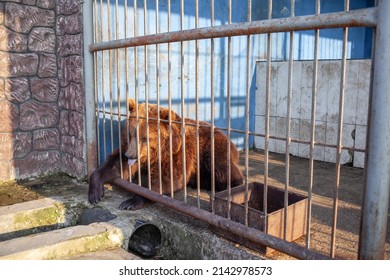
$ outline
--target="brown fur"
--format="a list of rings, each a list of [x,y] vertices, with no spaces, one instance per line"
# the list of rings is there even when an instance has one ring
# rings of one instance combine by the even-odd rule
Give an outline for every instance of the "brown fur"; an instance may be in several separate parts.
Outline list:
[[[134,99],[129,99],[129,104],[130,117],[123,131],[122,148],[123,173],[125,178],[129,177],[129,167],[127,163],[128,158],[138,160],[131,167],[131,177],[136,180],[138,176],[138,167],[140,163],[142,176],[142,186],[148,187],[149,183],[146,176],[148,168],[148,140],[149,142],[149,157],[151,185],[152,190],[159,192],[160,188],[158,154],[161,149],[161,166],[162,190],[163,194],[171,194],[171,180],[172,178],[174,191],[182,189],[185,184],[191,187],[196,187],[197,166],[196,161],[196,133],[195,120],[185,119],[185,124],[185,173],[186,181],[184,182],[183,162],[182,119],[174,111],[161,107],[159,111],[156,104],[138,104],[139,136],[139,158],[137,158],[137,132],[136,105]],[[116,178],[120,177],[119,150],[109,156],[105,163],[101,166],[91,175],[89,189],[89,202],[98,203],[104,194],[103,184],[111,181]],[[211,189],[211,125],[205,122],[200,122],[199,130],[200,176],[200,185],[202,189]],[[227,188],[227,137],[220,130],[214,129],[215,151],[215,185],[217,192]],[[238,165],[239,154],[234,144],[230,141],[231,159],[231,186],[242,185],[243,177]],[[135,196],[119,206],[123,209],[139,209],[144,205],[145,199]],[[170,171],[170,154],[169,115],[172,122],[172,153],[173,175],[171,179]],[[158,128],[160,132],[160,140],[161,146],[159,150]],[[159,113],[161,120],[159,128],[157,119]],[[146,115],[149,119],[149,126],[146,122]],[[127,144],[129,138],[129,146]]]

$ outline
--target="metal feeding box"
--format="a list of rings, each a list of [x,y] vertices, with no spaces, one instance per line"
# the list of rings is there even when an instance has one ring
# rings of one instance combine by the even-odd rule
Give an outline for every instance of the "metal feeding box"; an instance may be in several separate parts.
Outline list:
[[[255,182],[248,184],[248,226],[267,233],[276,237],[283,238],[284,232],[284,191],[268,185],[267,198],[267,216],[263,211],[264,184]],[[292,241],[306,234],[306,225],[307,197],[294,193],[288,192],[287,222],[286,241]],[[231,189],[231,220],[245,224],[245,185],[241,185]],[[231,240],[266,254],[271,253],[274,249],[250,241],[241,237],[220,229],[213,227],[212,229],[218,234]],[[216,214],[224,217],[228,217],[228,191],[226,190],[215,194],[215,210]]]

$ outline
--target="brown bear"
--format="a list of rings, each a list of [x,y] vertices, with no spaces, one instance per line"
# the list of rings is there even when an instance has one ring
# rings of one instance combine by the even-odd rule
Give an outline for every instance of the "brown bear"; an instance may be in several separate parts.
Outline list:
[[[133,98],[128,100],[129,117],[127,127],[123,127],[122,140],[122,155],[119,154],[119,149],[115,150],[100,167],[93,172],[90,178],[88,198],[90,203],[97,204],[104,195],[104,184],[121,177],[120,166],[120,158],[122,159],[123,177],[129,180],[129,172],[133,182],[137,182],[139,165],[142,174],[141,183],[144,188],[149,186],[147,173],[150,166],[151,189],[159,193],[160,189],[159,162],[158,157],[159,149],[161,153],[161,188],[163,194],[171,194],[171,179],[173,183],[173,191],[181,190],[184,186],[182,131],[181,117],[171,110],[162,107],[158,108],[156,104],[138,104],[138,134],[139,145],[137,145],[137,131],[136,104]],[[212,168],[211,163],[211,127],[210,123],[199,121],[199,157],[200,187],[207,190],[211,189]],[[196,127],[194,120],[185,118],[185,184],[190,187],[197,187]],[[214,135],[215,147],[214,151],[215,159],[215,190],[220,191],[226,189],[228,180],[227,173],[227,136],[218,129],[214,129]],[[243,184],[243,176],[238,166],[239,153],[234,144],[230,142],[231,187]],[[139,196],[135,195],[120,205],[121,209],[135,210],[143,207],[147,200]],[[160,147],[159,144],[157,115],[160,114]],[[172,148],[172,179],[171,172],[170,151]],[[171,130],[172,136],[170,140],[169,116],[171,119]],[[150,161],[148,165],[148,149]],[[148,126],[145,118],[148,117]]]

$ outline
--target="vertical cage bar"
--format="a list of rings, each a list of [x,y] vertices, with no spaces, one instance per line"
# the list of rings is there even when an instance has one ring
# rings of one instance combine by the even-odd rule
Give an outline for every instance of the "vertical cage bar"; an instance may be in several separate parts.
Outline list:
[[[159,170],[158,168],[159,176],[159,191],[161,195],[163,193],[162,186],[162,172],[161,167],[162,169],[161,152],[161,132],[160,125],[161,121],[160,116],[160,87],[159,89],[160,83],[160,59],[159,44],[156,44],[156,84],[157,106],[157,118],[158,140],[158,164]],[[159,0],[156,0],[156,11],[155,15],[156,25],[156,34],[159,33]]]
[[[377,27],[375,33],[375,43],[373,59],[373,73],[371,86],[372,90],[370,97],[370,102],[367,140],[365,189],[361,222],[359,245],[359,259],[384,259],[387,230],[390,188],[390,146],[389,142],[390,136],[390,116],[389,112],[390,102],[390,80],[388,76],[390,72],[390,53],[389,49],[390,41],[390,19],[389,15],[390,11],[390,1],[382,0],[377,0],[378,14],[378,18]]]
[[[199,47],[198,40],[195,40],[195,60],[196,58],[195,65],[195,83],[196,115],[196,162],[197,162],[196,166],[197,174],[196,173],[197,179],[197,201],[199,209],[200,207],[200,162],[199,139]],[[195,28],[198,28],[199,14],[199,5],[198,0],[196,0],[195,3]]]
[[[172,127],[172,95],[171,74],[171,45],[172,44],[168,43],[168,94],[169,122],[169,139],[170,161],[170,180],[171,196],[173,199],[174,195],[174,187],[173,176],[174,178],[173,169],[173,138],[172,132],[173,134]],[[168,5],[167,9],[168,9],[167,15],[168,25],[168,32],[170,32],[171,10],[171,4],[170,0],[168,0]]]
[[[215,143],[214,139],[215,119],[214,111],[215,107],[215,103],[214,82],[214,38],[211,38],[210,62],[211,66],[211,86],[210,90],[211,100],[211,129],[210,133],[211,135],[211,209],[212,213],[215,213]],[[211,0],[210,6],[211,16],[211,26],[214,26],[214,0]]]
[[[144,47],[144,64],[145,86],[145,94],[146,114],[146,132],[147,138],[146,136],[147,158],[147,168],[148,184],[148,188],[151,189],[151,178],[150,151],[150,144],[149,123],[149,109],[148,111],[149,105],[149,87],[148,82],[149,84],[148,77],[148,47],[146,44]],[[147,24],[148,19],[147,14],[147,0],[144,0],[143,18],[144,22],[144,35],[147,35],[147,30],[148,22]],[[145,139],[141,139],[140,145],[142,145],[142,141]]]
[[[105,65],[104,61],[105,55],[105,51],[102,51],[101,55],[102,65],[101,75],[102,95],[102,100],[103,120],[102,126],[103,140],[103,156],[104,160],[106,159],[107,151],[107,144],[106,139],[107,141],[106,128],[106,104],[104,87],[105,83]],[[100,41],[103,41],[103,2],[104,1],[100,0],[100,14],[101,24]]]
[[[245,212],[244,225],[248,226],[249,202],[248,188],[249,172],[249,129],[250,129],[249,125],[250,117],[249,119],[250,101],[250,85],[251,53],[251,36],[247,34],[247,48],[246,61],[247,65],[246,74],[246,94],[245,117],[245,206],[244,204]],[[248,0],[247,5],[247,21],[251,23],[251,17],[252,1]]]
[[[232,39],[229,35],[228,40],[228,63],[227,68],[228,66],[227,88],[227,162],[227,178],[228,200],[228,219],[231,219],[231,168],[230,164],[231,152],[230,142],[231,136],[231,117],[230,119],[231,111],[230,109],[231,105],[231,68],[232,54],[231,47],[232,43]],[[232,24],[232,1],[230,0],[228,2],[228,24]]]
[[[187,188],[186,184],[187,180],[186,171],[186,150],[185,127],[185,108],[184,81],[184,68],[185,64],[184,57],[184,41],[180,41],[181,61],[181,85],[180,83],[181,91],[181,103],[182,125],[181,129],[182,137],[182,158],[183,178],[184,200],[184,202],[187,202]],[[184,0],[181,0],[180,8],[180,12],[181,30],[184,30]]]
[[[134,49],[134,72],[135,84],[135,88],[136,118],[136,136],[137,156],[137,160],[141,160],[140,159],[139,130],[139,113],[138,109],[139,97],[139,91],[138,70],[138,49],[136,46]],[[137,0],[134,0],[134,22],[133,26],[134,30],[134,37],[138,37],[138,32],[137,27],[138,29],[137,20]],[[138,161],[138,184],[142,186],[141,166],[140,162]]]
[[[112,50],[108,50],[109,67],[108,71],[109,81],[109,95],[110,101],[109,99],[110,117],[110,132],[111,154],[114,150],[114,138],[113,117],[113,87],[112,70],[113,66],[112,57]],[[111,5],[110,0],[107,0],[107,6],[108,4],[107,10],[107,14],[108,22],[107,26],[108,30],[108,40],[112,40],[111,35]]]
[[[267,216],[268,210],[267,211],[268,205],[268,185],[269,163],[269,150],[270,128],[270,113],[271,87],[270,83],[272,66],[271,63],[272,38],[272,34],[268,32],[267,37],[267,61],[266,84],[266,102],[265,121],[265,125],[264,148],[264,180],[263,203],[263,211],[265,216]],[[268,0],[268,19],[272,19],[273,0]],[[267,219],[264,219],[265,228],[267,228]]]
[[[84,58],[84,79],[86,103],[85,119],[86,121],[85,129],[86,133],[86,148],[83,149],[83,154],[87,160],[87,164],[82,167],[85,167],[83,175],[90,175],[97,166],[98,162],[96,156],[98,150],[96,142],[97,140],[95,128],[97,127],[97,107],[98,109],[96,86],[95,82],[97,65],[96,64],[96,54],[88,53],[88,45],[96,41],[94,26],[96,29],[97,24],[94,25],[94,15],[96,18],[96,2],[89,1],[89,3],[83,3],[83,8],[87,10],[83,18],[85,30],[89,32],[83,34],[85,43],[84,50],[85,55]]]
[[[306,239],[306,246],[309,250],[310,246],[310,231],[311,225],[312,203],[312,192],[314,181],[314,157],[315,139],[316,117],[316,100],[318,88],[318,53],[319,33],[319,29],[316,29],[315,32],[314,52],[313,73],[312,96],[311,117],[311,124],[310,145],[309,168],[309,175],[308,198],[308,202],[306,226],[306,232],[307,230]],[[320,15],[320,0],[316,0],[316,15]]]
[[[334,259],[335,253],[335,247],[337,228],[338,210],[340,179],[341,156],[342,148],[342,139],[343,125],[344,105],[345,89],[346,69],[347,44],[348,34],[348,28],[343,28],[343,51],[342,56],[341,77],[340,86],[339,109],[338,136],[337,137],[336,160],[336,175],[334,188],[333,211],[333,220],[331,236],[331,243],[330,256]],[[349,12],[349,0],[345,0],[344,4],[345,4],[344,10]]]
[[[287,101],[287,113],[286,144],[286,148],[285,171],[285,179],[284,202],[284,225],[283,238],[286,239],[287,235],[287,223],[288,215],[287,211],[288,205],[288,195],[290,176],[290,160],[291,138],[291,118],[293,86],[293,64],[294,60],[293,56],[294,42],[294,33],[292,30],[290,33],[289,60],[288,92]],[[291,0],[291,17],[295,17],[295,0]]]
[[[99,102],[99,93],[98,78],[97,80],[98,74],[99,62],[98,57],[99,53],[94,53],[93,57],[94,61],[94,72],[95,102],[95,110],[96,126],[96,130],[97,150],[96,148],[97,156],[97,165],[99,165],[101,159],[100,158],[100,135],[99,131],[100,123]],[[98,11],[97,4],[97,0],[93,0],[93,16],[95,20],[94,23],[94,42],[98,42],[98,36],[99,24],[97,12]],[[88,166],[88,170],[92,169],[90,168],[92,167]],[[101,27],[101,22],[100,25]]]
[[[129,60],[128,52],[128,48],[125,48],[125,67],[126,87],[126,91],[125,96],[126,94],[126,100],[125,104],[126,108],[126,124],[125,122],[126,128],[126,139],[127,149],[130,145],[130,134],[128,122],[129,118],[129,112],[128,103],[127,103],[129,99],[129,71],[128,58]],[[128,30],[128,2],[129,1],[125,0],[125,5],[124,7],[125,11],[124,15],[125,19],[125,37],[127,38],[129,37]],[[132,166],[128,165],[129,181],[130,182],[132,182],[132,174],[131,167]]]
[[[120,87],[121,83],[120,62],[120,50],[116,48],[115,53],[116,72],[117,82],[117,110],[118,114],[117,118],[118,122],[118,144],[119,154],[122,155],[122,140],[121,121],[121,100],[120,102],[121,97],[120,92],[121,92]],[[119,13],[118,0],[116,0],[115,6],[116,20],[116,33],[115,38],[119,40]],[[120,173],[122,179],[123,177],[123,167],[122,156],[119,157],[120,169]]]

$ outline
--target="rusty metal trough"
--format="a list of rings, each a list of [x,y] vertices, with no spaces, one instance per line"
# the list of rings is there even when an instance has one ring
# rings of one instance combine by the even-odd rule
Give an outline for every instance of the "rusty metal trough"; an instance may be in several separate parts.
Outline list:
[[[267,192],[267,211],[264,213],[264,185],[260,183],[254,182],[248,184],[248,226],[259,230],[284,240],[285,219],[284,215],[285,211],[284,204],[284,191],[268,185]],[[290,192],[288,194],[288,201],[286,223],[286,233],[285,240],[289,241],[293,241],[306,234],[306,229],[307,205],[308,199],[304,196]],[[231,189],[231,194],[230,217],[233,221],[245,224],[245,184]],[[212,227],[213,231],[231,240],[266,254],[273,253],[274,249],[251,241],[242,236],[238,236],[219,228]],[[229,199],[229,195],[228,190],[217,193],[215,197],[215,213],[223,217],[228,217]]]

